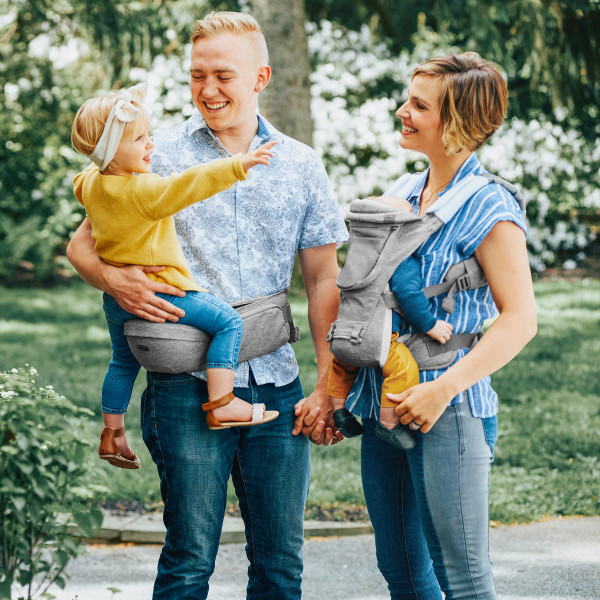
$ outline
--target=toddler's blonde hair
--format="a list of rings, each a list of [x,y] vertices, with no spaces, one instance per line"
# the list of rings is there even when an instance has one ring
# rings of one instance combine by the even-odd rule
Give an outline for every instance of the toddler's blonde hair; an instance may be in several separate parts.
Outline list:
[[[115,91],[107,94],[87,100],[80,108],[75,117],[72,128],[71,137],[73,147],[85,155],[90,155],[94,150],[101,136],[110,112],[117,101],[117,97],[122,91]],[[132,139],[136,133],[148,130],[150,123],[150,117],[143,105],[133,100],[132,104],[141,111],[134,120],[126,123],[122,138]]]

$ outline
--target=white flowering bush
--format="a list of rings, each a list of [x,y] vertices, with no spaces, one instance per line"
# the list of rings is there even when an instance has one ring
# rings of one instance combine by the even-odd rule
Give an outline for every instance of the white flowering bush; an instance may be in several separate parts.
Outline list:
[[[319,26],[309,25],[309,47],[313,57],[312,92],[312,111],[315,122],[315,146],[322,155],[341,205],[345,206],[355,198],[382,192],[399,176],[408,170],[423,170],[427,164],[422,155],[399,149],[398,120],[394,114],[402,100],[414,66],[430,57],[460,50],[451,46],[448,39],[422,28],[417,38],[415,49],[411,55],[406,52],[394,57],[385,45],[373,41],[366,26],[361,32],[347,31],[328,22],[322,22]],[[528,240],[531,266],[538,272],[550,265],[574,263],[583,257],[595,235],[582,219],[593,217],[600,212],[600,140],[587,141],[563,115],[555,115],[552,121],[541,116],[528,122],[512,118],[479,152],[483,164],[489,171],[519,185],[527,202]]]
[[[41,388],[36,384],[37,374],[36,369],[27,367],[0,374],[0,541],[0,600],[46,597],[51,598],[47,591],[51,585],[65,586],[65,569],[70,559],[83,553],[82,543],[76,536],[90,537],[102,522],[102,514],[95,506],[95,496],[105,490],[96,484],[97,475],[91,464],[93,454],[91,447],[96,440],[91,411],[77,407],[49,386]]]

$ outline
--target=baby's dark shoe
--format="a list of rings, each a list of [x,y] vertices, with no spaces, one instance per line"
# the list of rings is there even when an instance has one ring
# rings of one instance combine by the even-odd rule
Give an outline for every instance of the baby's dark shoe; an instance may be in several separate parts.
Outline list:
[[[400,449],[409,450],[415,447],[416,443],[416,437],[414,433],[410,431],[408,427],[400,423],[392,429],[390,429],[378,422],[375,427],[375,434],[384,441]]]
[[[347,409],[343,408],[333,412],[333,419],[337,428],[345,438],[352,438],[360,435],[364,432],[364,428],[350,412]]]

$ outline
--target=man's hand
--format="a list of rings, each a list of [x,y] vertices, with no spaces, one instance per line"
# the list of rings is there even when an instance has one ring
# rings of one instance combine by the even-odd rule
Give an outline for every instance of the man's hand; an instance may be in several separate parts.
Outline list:
[[[313,393],[296,404],[295,409],[296,418],[294,424],[292,435],[297,435],[301,433],[307,437],[314,444],[327,446],[336,444],[344,439],[342,435],[337,429],[334,424],[328,394],[323,395],[315,390]]]
[[[185,315],[184,311],[156,295],[158,293],[168,294],[183,297],[185,292],[173,286],[155,281],[147,277],[147,273],[157,273],[164,270],[165,266],[151,266],[131,265],[123,267],[115,267],[104,271],[105,291],[116,299],[118,304],[127,311],[141,318],[154,322],[176,321]]]

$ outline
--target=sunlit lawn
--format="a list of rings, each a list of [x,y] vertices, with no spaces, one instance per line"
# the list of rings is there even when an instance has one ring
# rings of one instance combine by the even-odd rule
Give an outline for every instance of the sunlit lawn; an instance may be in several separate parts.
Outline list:
[[[535,285],[539,311],[539,332],[537,338],[509,365],[493,377],[493,384],[500,396],[500,430],[491,482],[491,519],[505,522],[537,519],[545,515],[600,514],[600,285],[600,281],[590,279],[577,282],[540,282]],[[100,431],[99,393],[101,383],[110,354],[99,292],[80,283],[51,289],[0,289],[0,371],[29,364],[39,371],[39,385],[53,385],[59,393],[96,412]],[[360,481],[360,441],[348,440],[334,448],[312,448],[312,470],[310,504],[364,503]],[[156,501],[159,497],[156,472],[142,441],[137,423],[139,419],[139,399],[145,379],[139,376],[127,419],[130,438],[143,463],[142,469],[135,473],[106,466],[107,482],[111,489],[111,498]],[[314,384],[316,373],[307,323],[305,301],[293,300],[294,318],[303,331],[303,339],[296,346],[304,390],[308,393]]]

